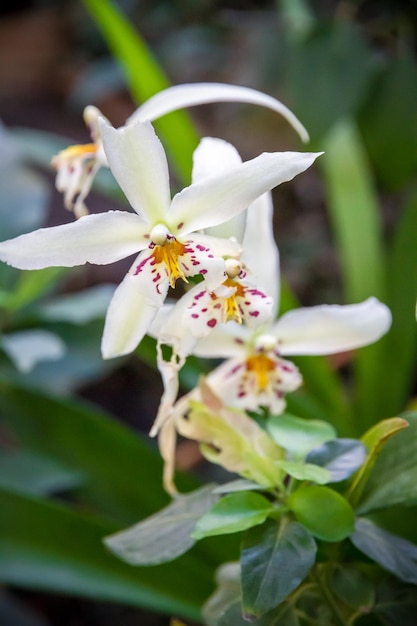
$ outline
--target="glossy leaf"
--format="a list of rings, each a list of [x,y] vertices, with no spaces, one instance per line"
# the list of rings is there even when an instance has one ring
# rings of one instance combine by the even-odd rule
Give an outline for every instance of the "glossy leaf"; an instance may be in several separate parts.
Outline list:
[[[366,432],[362,439],[362,441],[369,451],[365,462],[352,479],[347,496],[353,507],[357,507],[359,503],[368,478],[377,458],[386,442],[394,435],[403,429],[409,426],[408,422],[401,418],[391,418],[378,423]]]
[[[352,542],[356,547],[370,558],[402,580],[409,583],[417,584],[417,546],[414,544],[375,525],[371,520],[364,518],[359,518],[356,522],[356,528],[354,533],[350,538]]]
[[[173,560],[190,549],[195,542],[196,537],[191,536],[197,521],[213,506],[217,499],[212,493],[213,486],[209,485],[191,493],[177,496],[169,505],[158,512],[133,526],[105,538],[105,545],[121,559],[132,565],[151,565],[158,564]]]
[[[287,474],[301,481],[309,481],[321,484],[329,483],[330,476],[330,472],[325,468],[310,463],[306,463],[287,461],[281,461],[277,463]]]
[[[307,456],[306,461],[325,468],[329,471],[330,476],[327,482],[338,482],[350,477],[353,473],[359,469],[366,459],[367,453],[367,449],[363,443],[354,439],[347,439],[339,438],[325,443],[309,452]]]
[[[268,515],[275,510],[270,501],[262,495],[247,491],[227,495],[220,499],[211,510],[206,513],[198,520],[192,535],[193,539],[201,539],[207,536],[232,533],[242,531],[264,522]]]
[[[71,511],[59,505],[0,490],[0,581],[16,586],[78,596],[93,599],[117,602],[196,619],[198,618],[200,604],[210,591],[212,573],[205,563],[190,556],[172,565],[144,569],[134,568],[123,563],[106,550],[102,542],[103,536],[115,530],[114,524]]]
[[[410,426],[388,441],[381,450],[368,476],[358,508],[358,512],[364,513],[398,504],[413,504],[417,502],[417,414],[404,414]]]
[[[52,361],[55,362],[60,360],[66,355],[66,346],[58,335],[42,329],[27,329],[6,334],[0,337],[0,345],[19,371],[23,373],[31,372],[39,363]]]
[[[109,304],[115,289],[115,285],[105,284],[101,284],[72,294],[53,298],[39,306],[37,311],[43,319],[53,322],[66,322],[79,325],[82,325],[99,318],[104,318]]]
[[[280,604],[302,581],[307,575],[314,563],[316,551],[316,545],[313,538],[306,528],[296,522],[268,520],[262,525],[252,528],[243,536],[241,558],[242,576],[243,612],[247,619],[252,620],[260,617]]]
[[[278,416],[274,416],[268,419],[267,426],[268,431],[279,446],[281,446],[290,452],[293,457],[299,459],[304,458],[307,453],[312,449],[328,440],[335,438],[336,434],[332,425],[326,422],[318,420],[308,420],[300,418],[287,414],[283,414]]]
[[[219,485],[213,489],[213,493],[218,494],[231,493],[233,492],[261,490],[266,489],[259,484],[249,480],[243,479],[238,479]]]
[[[308,486],[301,487],[292,493],[287,502],[288,506],[294,513],[299,522],[303,524],[314,536],[325,541],[334,542],[341,541],[350,535],[354,530],[354,523],[355,519],[354,512],[345,498],[335,491],[327,487],[319,486]]]

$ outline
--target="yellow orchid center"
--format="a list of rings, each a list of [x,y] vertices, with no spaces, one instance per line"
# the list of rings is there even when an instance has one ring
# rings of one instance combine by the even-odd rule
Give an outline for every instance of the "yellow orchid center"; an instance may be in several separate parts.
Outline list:
[[[269,385],[269,374],[275,370],[275,362],[270,358],[261,352],[260,354],[250,356],[246,361],[246,371],[255,375],[257,381],[258,391],[265,391]]]
[[[157,225],[152,230],[150,234],[151,241],[150,248],[153,248],[153,256],[156,264],[164,264],[168,274],[170,284],[174,289],[177,279],[181,278],[184,282],[188,282],[179,262],[179,258],[185,254],[186,250],[186,245],[178,241],[175,237],[171,235],[166,227],[162,225]]]
[[[97,147],[95,143],[86,144],[72,145],[61,151],[51,159],[51,165],[57,169],[59,169],[66,164],[70,164],[78,159],[83,160],[84,157],[88,157],[92,158],[96,155],[97,151]]]
[[[225,299],[224,305],[225,307],[225,321],[228,321],[232,320],[240,324],[242,323],[242,316],[238,307],[237,298],[239,297],[243,298],[245,293],[245,289],[240,283],[236,281],[231,278],[227,278],[222,284],[227,287],[236,289],[234,293]]]

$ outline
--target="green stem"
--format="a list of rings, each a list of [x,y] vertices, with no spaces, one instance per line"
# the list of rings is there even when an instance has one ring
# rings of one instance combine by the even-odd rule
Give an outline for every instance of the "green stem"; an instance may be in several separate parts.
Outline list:
[[[320,576],[317,566],[311,571],[311,576],[315,581],[320,592],[324,600],[325,600],[333,614],[336,620],[337,626],[349,626],[349,625],[336,602],[333,596]]]

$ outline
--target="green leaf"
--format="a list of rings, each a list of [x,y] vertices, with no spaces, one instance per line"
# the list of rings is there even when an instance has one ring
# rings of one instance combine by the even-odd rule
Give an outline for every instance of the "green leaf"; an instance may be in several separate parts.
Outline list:
[[[104,541],[106,546],[121,559],[132,565],[154,565],[173,560],[190,549],[195,542],[192,532],[198,519],[209,510],[218,498],[212,494],[213,486],[209,485],[188,494],[177,496],[169,505],[162,510],[129,528],[107,537]]]
[[[0,486],[10,490],[30,494],[44,494],[55,493],[70,490],[80,486],[83,482],[83,477],[81,473],[52,458],[22,450],[0,450]]]
[[[326,469],[313,464],[288,461],[279,461],[278,464],[286,473],[298,480],[304,481],[302,480],[311,481],[320,484],[324,484],[330,481],[330,472]]]
[[[139,517],[149,515],[166,504],[168,499],[162,488],[162,463],[157,453],[146,441],[106,413],[80,401],[52,398],[46,394],[26,389],[21,386],[7,384],[3,381],[0,385],[0,418],[3,430],[16,444],[32,452],[60,460],[69,468],[82,473],[86,483],[75,493],[80,502],[88,501],[89,507],[123,524],[130,524]],[[141,479],[146,488],[141,488]]]
[[[234,492],[247,491],[261,490],[266,489],[260,485],[250,480],[242,479],[237,479],[232,481],[219,485],[213,489],[213,493],[218,494],[230,493]]]
[[[365,573],[351,565],[341,565],[332,568],[328,579],[331,590],[346,604],[352,608],[361,609],[361,612],[368,613],[374,604],[375,598],[375,589],[370,579]]]
[[[354,439],[339,438],[325,443],[309,452],[307,456],[306,461],[325,468],[329,471],[330,475],[328,482],[338,482],[350,477],[365,461],[367,454],[367,449],[363,443]]]
[[[12,291],[2,300],[2,306],[11,312],[15,312],[29,305],[30,305],[55,287],[60,279],[69,272],[68,268],[59,268],[53,267],[39,270],[25,271],[19,272]]]
[[[401,418],[391,418],[380,422],[367,431],[362,438],[362,441],[368,449],[368,454],[365,462],[355,475],[352,478],[351,484],[348,491],[347,497],[353,507],[356,508],[360,502],[365,486],[372,468],[383,447],[391,437],[403,429],[409,426],[408,422]]]
[[[267,426],[268,431],[276,442],[291,453],[291,455],[298,459],[302,459],[312,449],[325,442],[336,437],[336,433],[332,425],[326,422],[318,420],[308,420],[300,418],[287,414],[283,414],[278,416],[274,416],[268,419]]]
[[[210,535],[227,534],[242,531],[264,522],[268,515],[275,510],[270,501],[262,495],[248,491],[229,494],[224,497],[209,511],[199,519],[192,534],[193,538],[198,540]]]
[[[169,81],[140,35],[125,18],[117,6],[107,0],[83,0],[85,4],[93,16],[96,23],[100,28],[114,56],[119,60],[126,75],[131,92],[135,100],[140,103],[169,86]],[[173,158],[174,165],[184,182],[189,183],[192,163],[191,156],[198,142],[198,136],[187,114],[182,111],[177,111],[155,122],[155,126],[164,139]]]
[[[382,228],[376,192],[360,135],[354,123],[346,119],[334,127],[326,137],[324,143],[325,156],[320,163],[323,173],[330,216],[340,257],[343,275],[345,298],[348,303],[360,302],[370,296],[374,296],[384,300],[386,296],[385,273],[385,258]],[[357,407],[353,416],[358,422],[352,424],[358,433],[363,423],[372,424],[377,416],[376,398],[380,392],[381,349],[377,346],[362,348],[357,354],[355,374],[356,386],[355,385]]]
[[[54,298],[38,307],[38,313],[44,319],[48,321],[68,322],[73,324],[82,325],[98,318],[104,318],[115,289],[114,285],[102,284],[71,294]]]
[[[122,562],[106,550],[102,542],[103,536],[115,530],[114,525],[86,515],[73,512],[58,504],[35,500],[29,497],[0,490],[0,581],[15,586],[66,594],[87,598],[137,606],[160,612],[198,619],[200,605],[210,592],[212,571],[204,562],[188,555],[175,563],[153,568],[134,568]]]
[[[373,61],[364,39],[356,28],[347,20],[339,20],[329,26],[321,24],[295,48],[293,54],[288,60],[288,87],[295,111],[305,123],[314,141],[321,136],[339,119],[354,113],[363,99],[369,87],[369,81],[373,67]]]
[[[241,557],[243,604],[243,612],[247,620],[257,619],[280,604],[302,581],[307,575],[314,563],[316,552],[316,545],[310,533],[300,524],[283,519],[279,524],[274,520],[267,520],[263,525],[255,527],[246,532],[243,538]]]
[[[409,583],[417,584],[417,546],[408,541],[377,526],[371,520],[364,518],[359,518],[356,522],[356,528],[350,539],[355,546],[370,558],[402,580]]]
[[[66,351],[66,347],[63,341],[56,335],[48,331],[41,329],[32,329],[13,332],[0,336],[0,345],[19,371],[23,373],[29,372],[33,369],[40,363],[46,361],[60,361],[65,355]]]
[[[392,56],[383,70],[376,79],[372,92],[359,116],[359,121],[362,133],[376,173],[385,186],[392,190],[402,188],[414,174],[417,163],[417,135],[413,130],[415,126],[415,111],[417,107],[417,73],[413,57],[407,52],[406,47],[397,54]]]
[[[360,501],[357,507],[358,512],[362,514],[375,510],[392,506],[396,504],[413,504],[417,502],[417,414],[404,414],[408,420],[410,426],[388,441],[381,450],[369,474],[362,493]]]
[[[345,498],[335,491],[327,487],[319,486],[305,486],[298,489],[291,494],[287,502],[288,506],[294,513],[298,520],[316,537],[325,541],[334,542],[341,541],[350,535],[354,530],[354,526],[355,518],[353,510]]]

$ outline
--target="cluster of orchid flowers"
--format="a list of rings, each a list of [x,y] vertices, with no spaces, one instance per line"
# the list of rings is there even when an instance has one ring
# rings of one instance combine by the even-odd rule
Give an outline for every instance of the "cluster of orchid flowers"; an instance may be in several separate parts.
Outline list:
[[[53,266],[78,266],[86,263],[105,264],[139,253],[121,284],[116,289],[107,311],[101,347],[105,359],[131,354],[147,333],[157,339],[157,360],[165,388],[151,435],[159,435],[160,450],[165,461],[164,486],[174,494],[174,463],[177,432],[204,442],[204,435],[192,434],[185,418],[193,402],[198,401],[242,411],[259,411],[264,408],[276,416],[285,410],[285,395],[302,385],[302,377],[296,366],[283,357],[291,355],[325,355],[351,350],[376,341],[391,327],[391,311],[374,297],[356,305],[324,305],[290,311],[277,320],[280,284],[279,255],[273,234],[271,189],[305,171],[321,153],[293,152],[264,153],[243,163],[235,147],[221,139],[204,137],[193,154],[192,184],[171,198],[167,158],[151,122],[175,109],[216,101],[236,101],[263,105],[285,116],[304,141],[308,139],[305,128],[284,105],[272,97],[252,89],[225,84],[195,84],[172,87],[151,98],[134,113],[121,128],[115,129],[94,106],[84,110],[93,143],[68,148],[52,159],[57,171],[56,187],[64,193],[65,206],[79,219],[67,224],[38,230],[0,243],[0,259],[16,268],[33,270]],[[88,215],[85,201],[98,168],[108,166],[134,211],[120,210]],[[178,400],[178,372],[190,354],[208,358],[225,359],[193,390]],[[184,295],[166,303],[169,288],[175,289],[181,282]],[[164,346],[170,346],[170,358],[166,359]]]

